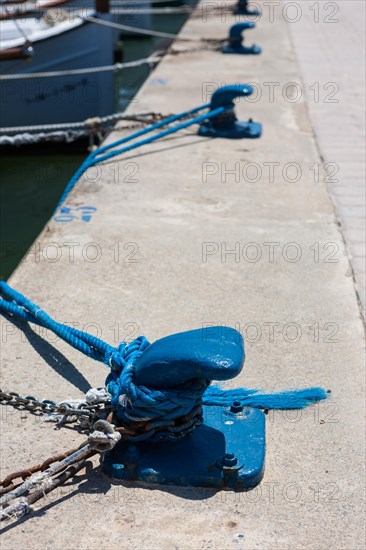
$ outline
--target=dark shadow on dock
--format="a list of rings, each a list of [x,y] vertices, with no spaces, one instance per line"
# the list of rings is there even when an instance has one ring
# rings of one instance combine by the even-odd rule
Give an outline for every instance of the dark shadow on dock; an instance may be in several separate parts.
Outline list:
[[[100,466],[94,467],[92,462],[88,460],[84,474],[77,475],[57,489],[61,492],[60,497],[43,506],[41,499],[39,503],[42,508],[12,522],[0,529],[0,534],[4,534],[14,528],[21,527],[29,518],[39,518],[45,515],[47,511],[58,505],[79,494],[84,495],[92,495],[103,503],[105,499],[104,510],[114,507],[119,506],[122,512],[127,506],[136,506],[146,498],[146,491],[156,491],[165,492],[187,501],[189,507],[189,501],[204,501],[214,497],[218,493],[222,493],[222,502],[224,503],[230,498],[239,503],[242,494],[252,491],[256,487],[245,489],[228,491],[207,487],[180,487],[173,485],[152,485],[140,482],[115,480],[110,478],[102,472]],[[49,498],[53,498],[51,492]]]
[[[42,506],[42,499],[39,503],[42,507],[28,515],[13,521],[0,530],[1,535],[17,527],[21,527],[29,518],[39,518],[45,515],[47,511],[58,505],[79,494],[84,495],[95,495],[103,504],[105,511],[116,505],[122,510],[128,509],[128,506],[137,505],[147,498],[146,491],[154,491],[165,492],[187,501],[205,501],[215,496],[219,491],[222,495],[222,502],[232,499],[239,503],[242,495],[251,491],[256,487],[238,490],[222,490],[218,488],[185,486],[163,485],[158,484],[154,485],[140,482],[115,480],[110,478],[102,472],[100,466],[95,467],[90,460],[86,463],[86,468],[84,474],[78,474],[57,489],[62,492],[60,497]],[[57,488],[54,493],[51,492],[48,498],[52,498],[52,494],[56,494]]]
[[[89,460],[86,464],[86,468],[84,474],[77,474],[73,478],[51,493],[48,498],[52,498],[52,495],[60,491],[61,493],[60,497],[42,506],[43,498],[39,502],[41,508],[33,512],[18,519],[10,520],[11,522],[0,529],[0,535],[4,534],[16,527],[21,527],[29,518],[39,518],[45,515],[47,511],[58,505],[79,494],[84,495],[98,495],[102,503],[105,498],[104,509],[108,510],[109,504],[126,505],[126,506],[136,504],[147,496],[139,493],[141,491],[152,490],[165,491],[183,499],[196,501],[201,500],[205,500],[214,496],[218,491],[218,489],[205,488],[201,487],[185,487],[158,485],[152,485],[135,482],[123,482],[111,479],[101,472],[100,466],[93,468],[93,463]]]
[[[85,393],[92,387],[88,381],[66,357],[48,342],[34,331],[31,328],[27,322],[20,321],[9,315],[3,314],[5,318],[23,332],[28,341],[34,349],[54,371],[82,392]]]
[[[49,498],[54,494],[61,490],[67,491],[67,494],[62,495],[61,497],[49,503],[38,510],[24,516],[18,519],[14,518],[14,520],[9,524],[0,529],[0,535],[4,534],[13,529],[24,524],[27,520],[27,519],[44,516],[49,509],[67,500],[82,491],[80,489],[89,483],[90,475],[95,470],[93,467],[92,462],[88,461],[85,467],[85,473],[81,475],[77,473],[73,478],[56,489],[54,493],[51,492]],[[77,483],[81,483],[85,481],[82,485],[76,485]],[[109,484],[106,488],[105,492],[109,489]],[[99,492],[103,493],[102,487]],[[42,498],[39,503],[42,504]]]

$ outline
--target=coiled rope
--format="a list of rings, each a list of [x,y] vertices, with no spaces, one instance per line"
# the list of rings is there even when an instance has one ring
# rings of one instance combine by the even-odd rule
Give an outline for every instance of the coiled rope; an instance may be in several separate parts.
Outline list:
[[[106,388],[111,397],[111,403],[120,422],[128,428],[143,422],[149,422],[149,430],[135,439],[146,439],[155,435],[155,428],[166,428],[166,432],[158,432],[157,438],[178,437],[190,431],[202,421],[201,405],[228,405],[235,401],[240,401],[243,405],[267,409],[299,409],[326,398],[328,393],[323,389],[318,387],[301,390],[293,390],[266,394],[257,389],[249,389],[243,388],[224,390],[216,386],[210,386],[211,380],[201,379],[189,381],[176,387],[162,390],[136,385],[134,381],[136,362],[150,344],[144,336],[139,337],[130,343],[123,342],[116,348],[90,334],[62,324],[55,321],[38,306],[4,282],[0,282],[0,292],[4,298],[0,300],[0,312],[26,322],[30,322],[48,329],[83,354],[110,367],[110,372],[106,380]],[[188,421],[172,426],[178,417]]]

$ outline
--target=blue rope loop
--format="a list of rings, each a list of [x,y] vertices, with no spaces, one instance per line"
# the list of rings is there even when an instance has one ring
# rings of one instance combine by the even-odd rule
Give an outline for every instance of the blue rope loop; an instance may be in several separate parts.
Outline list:
[[[138,386],[134,383],[136,362],[150,344],[145,337],[140,336],[129,344],[122,343],[117,350],[113,350],[109,356],[111,371],[106,380],[106,388],[111,397],[111,403],[119,420],[124,426],[131,427],[142,422],[148,422],[149,431],[144,434],[130,437],[135,441],[140,441],[145,439],[158,440],[174,439],[184,436],[202,421],[202,396],[206,389],[208,382],[204,380],[194,380],[181,385],[177,388],[163,391],[143,386]],[[178,424],[171,422],[191,414],[195,411],[192,419],[188,423]]]
[[[152,429],[148,433],[130,438],[136,441],[151,438],[156,440],[184,436],[202,421],[201,406],[228,406],[237,401],[246,406],[265,409],[301,409],[328,397],[328,393],[323,389],[318,387],[298,390],[288,390],[283,392],[265,393],[258,389],[241,388],[224,390],[205,379],[194,379],[175,387],[161,390],[134,384],[136,363],[150,344],[143,335],[128,343],[123,342],[116,348],[89,334],[57,322],[50,317],[38,306],[10,287],[7,283],[0,281],[0,293],[6,298],[0,300],[0,311],[23,321],[31,322],[51,330],[63,340],[86,355],[109,366],[111,370],[106,380],[106,386],[117,417],[124,426],[132,426],[147,421],[152,428],[162,427],[167,429],[157,433]],[[177,419],[182,421],[174,424]]]

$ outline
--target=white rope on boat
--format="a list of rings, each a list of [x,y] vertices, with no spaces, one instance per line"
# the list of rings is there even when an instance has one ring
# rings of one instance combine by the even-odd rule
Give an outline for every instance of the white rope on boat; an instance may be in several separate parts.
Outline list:
[[[13,135],[0,135],[0,146],[5,146],[9,145],[13,146],[26,145],[32,145],[46,141],[49,142],[60,142],[64,141],[70,143],[88,134],[86,130],[61,130],[63,131],[49,132],[42,132],[34,134],[28,133],[24,133]]]
[[[128,1],[124,0],[120,1],[116,0],[112,0],[111,5],[112,8],[121,6],[121,7],[125,8],[129,6],[138,9],[140,5],[149,5],[154,4],[165,3],[175,1],[182,1],[180,0],[152,0],[139,0],[133,0]]]
[[[53,124],[27,126],[9,127],[4,127],[0,128],[0,146],[11,145],[30,145],[46,141],[58,142],[65,141],[70,143],[84,136],[88,135],[95,130],[99,131],[104,126],[113,127],[115,122],[119,120],[125,120],[139,123],[149,123],[149,118],[155,113],[143,113],[134,116],[126,114],[122,112],[118,112],[108,116],[90,118],[80,122],[76,122]]]
[[[41,78],[65,76],[87,74],[111,71],[118,71],[123,69],[136,67],[147,64],[153,67],[162,59],[162,55],[156,55],[134,61],[122,63],[118,63],[111,65],[97,67],[93,67],[69,70],[26,73],[0,75],[0,81],[5,80],[17,80],[33,78]]]
[[[143,29],[143,28],[126,25],[116,23],[102,19],[98,19],[91,16],[80,16],[83,20],[109,27],[124,31],[134,32],[138,34],[161,37],[164,38],[175,39],[183,41],[201,41],[202,39],[198,37],[193,37],[184,35],[180,35],[151,30]]]
[[[129,15],[131,16],[143,14],[167,15],[174,14],[189,14],[193,11],[191,8],[182,6],[184,7],[177,7],[155,8],[141,8],[137,7],[136,12],[132,12],[131,9],[121,8],[113,8],[108,12],[112,14],[125,15]]]
[[[123,112],[118,112],[107,116],[89,118],[83,121],[75,122],[50,124],[26,126],[22,126],[0,127],[0,134],[9,133],[15,133],[30,132],[45,131],[69,129],[85,128],[89,128],[99,124],[103,124],[123,119],[130,121],[143,122],[148,117],[155,114],[150,112],[133,115],[127,115]]]

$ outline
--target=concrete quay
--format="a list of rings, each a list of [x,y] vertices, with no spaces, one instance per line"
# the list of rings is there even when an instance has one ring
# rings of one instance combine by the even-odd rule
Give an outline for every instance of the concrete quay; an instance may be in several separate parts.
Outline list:
[[[238,101],[235,112],[241,121],[251,117],[264,125],[261,139],[236,141],[200,138],[195,127],[87,171],[64,204],[71,208],[95,207],[89,223],[82,220],[78,209],[70,222],[51,219],[9,282],[61,322],[72,323],[114,344],[143,334],[152,341],[168,334],[210,324],[238,327],[246,339],[246,363],[242,374],[228,385],[256,387],[272,390],[293,387],[322,386],[333,391],[329,400],[307,410],[270,413],[267,418],[267,454],[265,478],[255,490],[239,493],[190,488],[113,482],[97,468],[78,475],[75,480],[37,504],[34,513],[23,520],[3,526],[2,549],[26,548],[129,549],[355,550],[364,548],[364,333],[349,258],[327,185],[305,95],[295,102],[293,82],[303,82],[287,22],[281,12],[272,23],[265,15],[247,37],[264,47],[260,56],[231,56],[204,49],[165,57],[143,87],[128,112],[176,113],[208,101],[207,94],[223,83],[256,82],[257,101]],[[47,333],[31,326],[25,332],[2,317],[1,388],[56,400],[81,397],[90,386],[102,386],[108,370]],[[85,437],[71,429],[57,429],[37,417],[2,406],[1,477],[81,443]],[[181,32],[196,37],[225,37],[235,16],[215,12],[202,19],[200,6]],[[108,143],[127,133],[122,124],[108,139]],[[280,83],[269,96],[272,82]],[[179,42],[173,48],[188,48]]]

